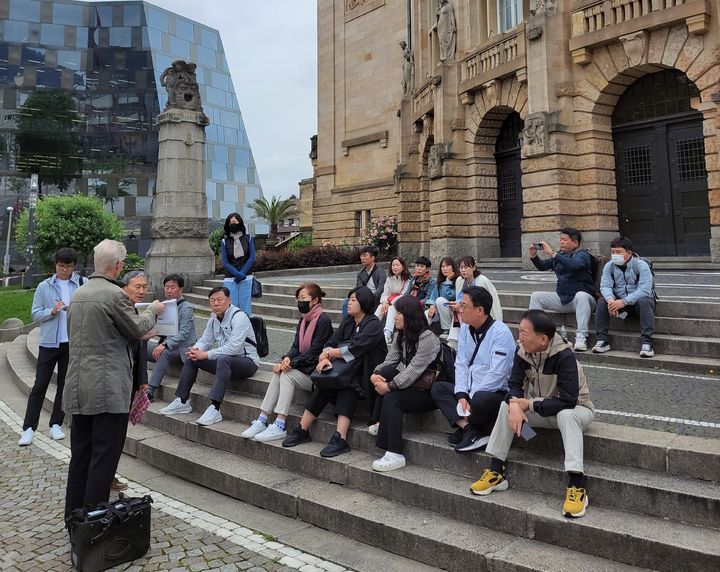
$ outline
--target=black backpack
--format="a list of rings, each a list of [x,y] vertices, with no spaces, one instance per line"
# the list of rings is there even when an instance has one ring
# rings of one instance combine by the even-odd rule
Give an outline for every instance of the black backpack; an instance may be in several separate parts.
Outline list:
[[[652,295],[656,303],[657,302],[660,301],[656,292],[655,278],[655,274],[652,261],[646,258],[638,256],[637,254],[633,253],[633,257],[646,263],[650,270],[652,277]],[[639,270],[636,274],[639,281]]]
[[[455,382],[455,361],[457,353],[455,349],[454,349],[445,342],[441,340],[441,346],[435,363],[440,364],[440,373],[437,379],[454,384]]]
[[[594,284],[595,296],[597,300],[601,297],[600,287],[603,270],[607,259],[604,255],[600,255],[596,256],[589,251],[587,251],[591,258],[591,267],[590,274]]]
[[[269,353],[269,344],[265,322],[262,317],[254,315],[249,317],[252,326],[256,341],[251,340],[250,337],[246,338],[246,342],[255,347],[258,353],[259,357],[266,357]],[[241,310],[237,310],[232,314],[231,320],[235,314]]]

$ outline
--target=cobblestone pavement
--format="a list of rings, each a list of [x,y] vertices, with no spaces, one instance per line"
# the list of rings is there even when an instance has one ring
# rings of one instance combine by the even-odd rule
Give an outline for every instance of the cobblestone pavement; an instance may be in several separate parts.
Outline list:
[[[22,421],[4,402],[0,401],[0,539],[0,571],[44,572],[72,570],[68,538],[62,518],[69,448],[37,432],[32,446],[18,448],[17,441]],[[113,569],[131,572],[166,570],[196,572],[203,570],[267,572],[298,570],[305,572],[342,572],[345,568],[276,542],[271,538],[130,482],[126,496],[150,495],[154,498],[150,551],[142,558]]]

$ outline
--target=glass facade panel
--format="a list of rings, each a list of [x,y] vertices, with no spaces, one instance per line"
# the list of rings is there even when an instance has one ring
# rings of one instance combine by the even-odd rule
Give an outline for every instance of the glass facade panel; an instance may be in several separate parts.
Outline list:
[[[197,49],[198,59],[198,63],[205,66],[211,67],[215,67],[215,52],[211,49],[202,46],[198,46]]]
[[[10,0],[10,19],[28,22],[40,22],[40,0]]]
[[[218,37],[215,31],[204,28],[201,29],[201,45],[213,51],[218,50]]]
[[[164,12],[152,7],[146,5],[146,17],[148,26],[164,32],[169,32],[168,21],[168,15]]]
[[[49,46],[64,46],[64,33],[65,29],[63,25],[49,24],[41,24],[41,44]]]
[[[178,17],[175,22],[175,34],[179,37],[186,40],[191,42],[194,41],[194,27],[192,23],[186,20],[182,19]]]
[[[142,11],[141,6],[134,5],[132,6],[123,6],[123,25],[136,27],[142,25]]]
[[[132,43],[131,28],[127,27],[112,27],[110,30],[110,34],[109,38],[110,46],[117,47],[131,47]]]
[[[187,41],[180,38],[174,36],[170,36],[170,51],[177,57],[186,60],[190,60],[190,45]]]
[[[57,64],[58,62],[58,67],[75,70],[79,70],[81,66],[81,53],[77,51],[63,50],[59,50]]]
[[[76,26],[82,22],[83,18],[83,8],[81,5],[77,5],[58,3],[52,5],[52,17],[53,23],[74,26]]]
[[[27,43],[29,36],[29,25],[25,22],[6,22],[4,40],[8,42],[19,43]]]

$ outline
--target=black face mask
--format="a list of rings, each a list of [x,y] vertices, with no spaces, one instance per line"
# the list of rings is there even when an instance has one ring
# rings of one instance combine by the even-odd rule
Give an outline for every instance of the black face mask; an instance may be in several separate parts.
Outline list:
[[[241,226],[240,224],[230,224],[228,227],[229,231],[232,233],[236,233],[240,232],[242,227]]]
[[[309,312],[310,310],[310,301],[298,301],[297,304],[298,309],[301,314],[305,314]]]

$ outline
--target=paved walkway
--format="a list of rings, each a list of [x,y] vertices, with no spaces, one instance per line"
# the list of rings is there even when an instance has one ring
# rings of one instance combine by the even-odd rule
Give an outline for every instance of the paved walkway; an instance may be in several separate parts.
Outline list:
[[[32,447],[17,447],[17,440],[22,428],[22,420],[5,402],[0,401],[0,556],[0,571],[42,572],[71,570],[68,537],[62,519],[66,478],[70,452],[66,445],[52,440],[42,433],[37,433]],[[276,542],[273,538],[193,507],[130,481],[126,496],[151,495],[154,500],[150,550],[143,558],[116,568],[130,572],[166,570],[194,572],[204,570],[267,572],[298,570],[302,572],[342,572],[345,568]]]

